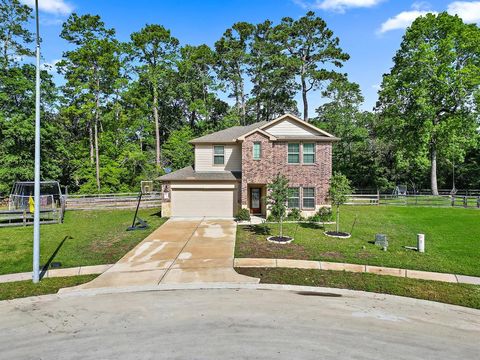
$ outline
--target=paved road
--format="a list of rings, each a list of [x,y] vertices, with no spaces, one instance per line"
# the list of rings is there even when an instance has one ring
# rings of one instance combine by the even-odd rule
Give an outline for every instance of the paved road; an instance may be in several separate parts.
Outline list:
[[[344,295],[338,297],[302,295],[295,292],[272,290],[178,290],[63,297],[51,296],[37,300],[20,300],[0,303],[0,359],[249,359],[480,359],[480,311],[409,299],[336,290],[322,290]]]

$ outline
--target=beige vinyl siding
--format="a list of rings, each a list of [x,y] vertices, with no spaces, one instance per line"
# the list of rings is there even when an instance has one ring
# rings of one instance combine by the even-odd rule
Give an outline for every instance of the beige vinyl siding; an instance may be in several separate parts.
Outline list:
[[[241,149],[240,145],[234,144],[225,144],[225,160],[223,165],[213,165],[213,144],[195,144],[195,170],[200,172],[205,171],[241,171]]]
[[[188,188],[172,188],[171,207],[171,216],[176,217],[217,217],[221,218],[228,217],[233,217],[237,207],[237,198],[238,196],[236,187],[231,189],[208,187],[198,188],[200,189]]]
[[[288,136],[288,135],[292,136],[296,135],[300,136],[309,135],[317,135],[319,133],[297,122],[287,119],[274,124],[270,127],[265,128],[264,130],[271,134],[275,136]]]

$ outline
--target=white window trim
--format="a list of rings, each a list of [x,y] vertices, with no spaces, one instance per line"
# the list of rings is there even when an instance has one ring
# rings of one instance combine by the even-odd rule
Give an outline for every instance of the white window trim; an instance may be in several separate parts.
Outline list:
[[[254,141],[256,142],[253,142],[252,151],[252,156],[253,160],[261,160],[262,156],[262,143],[258,141]],[[258,144],[259,146],[259,156],[257,159],[255,156],[255,145]]]
[[[314,142],[306,142],[302,143],[302,164],[308,165],[312,165],[316,164],[316,143]],[[313,155],[313,162],[311,162],[305,163],[304,158],[305,153],[304,150],[304,145],[307,144],[313,144],[313,153],[307,153],[307,155]]]
[[[301,165],[302,163],[302,150],[301,152],[302,144],[299,142],[288,142],[287,145],[287,164],[290,165]],[[289,150],[289,145],[292,144],[298,144],[298,150],[299,162],[294,163],[290,163],[289,160],[289,155],[292,154],[292,155],[296,155],[298,153],[291,153]]]
[[[309,186],[305,187],[302,187],[301,202],[302,209],[315,209],[315,200],[316,190],[314,186]],[[313,189],[313,196],[311,197],[305,197],[304,194],[304,189],[307,189],[305,188],[312,189]],[[313,199],[313,207],[305,207],[304,204],[304,199]]]
[[[290,209],[295,209],[293,208],[299,209],[301,208],[300,203],[300,198],[301,200],[300,193],[300,187],[290,187],[289,190],[290,192],[290,189],[297,189],[298,191],[298,197],[296,197],[288,196],[287,201],[287,207]],[[289,204],[290,199],[298,199],[298,207],[292,207],[288,206]]]
[[[225,145],[213,145],[212,148],[213,155],[212,160],[212,165],[215,166],[224,166],[225,164]],[[221,154],[216,154],[215,151],[215,147],[222,147],[223,149],[223,153]],[[223,162],[221,163],[215,163],[215,157],[223,157]]]

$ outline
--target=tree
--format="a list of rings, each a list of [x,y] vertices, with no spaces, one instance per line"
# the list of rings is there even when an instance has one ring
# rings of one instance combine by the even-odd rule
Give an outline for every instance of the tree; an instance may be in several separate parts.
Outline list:
[[[25,26],[32,17],[31,12],[33,11],[29,6],[21,4],[18,0],[0,0],[0,42],[1,46],[0,65],[4,68],[9,67],[12,63],[16,63],[18,59],[24,56],[33,56],[33,50],[27,46],[33,42],[33,35]]]
[[[180,49],[181,55],[177,65],[178,67],[178,94],[183,112],[184,116],[189,122],[192,128],[201,126],[214,129],[228,109],[228,105],[217,97],[216,92],[220,89],[216,81],[214,72],[215,58],[215,53],[206,45],[195,46],[187,45]]]
[[[314,12],[309,11],[306,15],[296,20],[289,17],[283,18],[280,24],[276,27],[275,36],[281,45],[283,52],[287,54],[288,60],[285,67],[294,74],[299,77],[303,104],[303,117],[306,122],[309,119],[308,92],[317,89],[326,81],[338,78],[339,74],[330,68],[335,67],[342,67],[344,62],[349,59],[349,55],[343,52],[339,45],[339,40],[327,26],[324,20],[319,17],[316,17]]]
[[[145,78],[149,85],[152,97],[151,105],[155,124],[156,154],[156,163],[159,168],[161,164],[161,141],[159,111],[159,99],[161,91],[161,85],[172,70],[177,60],[179,42],[176,38],[172,37],[170,31],[159,25],[147,25],[138,32],[132,33],[130,47],[133,60],[140,62],[137,68],[139,75]]]
[[[437,15],[431,14],[416,19],[404,35],[401,45],[394,58],[394,65],[390,72],[384,76],[376,109],[379,114],[379,128],[383,137],[393,137],[401,151],[403,158],[416,163],[429,162],[431,190],[433,195],[438,195],[437,172],[438,159],[455,157],[461,161],[467,150],[474,144],[479,122],[478,114],[480,75],[480,30],[475,24],[467,25],[458,17],[443,13]]]
[[[89,118],[89,106],[93,112],[93,119],[87,122],[89,132],[90,152],[90,159],[95,161],[95,168],[97,191],[101,189],[100,176],[99,130],[101,126],[102,110],[111,99],[115,82],[119,77],[120,62],[118,57],[119,45],[114,38],[115,30],[106,28],[99,16],[91,15],[78,16],[74,12],[63,25],[61,37],[77,47],[73,50],[64,52],[62,61],[58,63],[59,70],[65,77],[67,81],[63,91],[73,100],[84,97],[86,108],[86,117]]]
[[[347,175],[354,185],[360,187],[379,185],[378,180],[382,175],[382,171],[379,167],[377,143],[373,135],[373,114],[359,109],[364,100],[359,85],[342,78],[331,82],[322,93],[323,97],[330,100],[316,109],[318,115],[316,119],[312,120],[314,124],[340,138],[342,140],[334,144],[332,158],[333,170]]]
[[[282,238],[283,236],[283,220],[286,214],[287,208],[287,203],[289,192],[289,183],[287,178],[283,175],[278,174],[271,183],[267,185],[267,204],[271,213],[273,217],[279,221],[279,237]]]
[[[235,98],[235,106],[241,115],[243,125],[245,125],[246,109],[246,98],[244,80],[249,60],[249,55],[248,50],[250,45],[252,34],[254,29],[254,25],[244,22],[236,23],[223,34],[222,38],[215,43],[215,47],[217,55],[217,61],[216,68],[219,79],[227,83],[232,92],[230,96]]]
[[[328,196],[330,201],[332,205],[336,207],[336,233],[340,232],[339,231],[340,209],[340,205],[343,205],[348,199],[347,195],[351,194],[352,190],[350,186],[350,182],[345,175],[337,172],[331,177],[330,182],[330,186],[328,192]]]
[[[253,86],[251,93],[251,98],[248,103],[251,107],[255,121],[268,121],[288,112],[297,113],[297,105],[294,99],[296,89],[295,78],[295,74],[286,66],[287,58],[282,52],[282,47],[275,39],[275,30],[270,20],[264,22],[256,25],[253,35],[253,39],[250,52],[248,73]]]
[[[187,142],[195,137],[192,130],[189,126],[184,126],[177,130],[172,131],[167,141],[164,143],[162,148],[164,156],[173,170],[177,170],[193,164],[194,156],[193,150],[192,146]]]

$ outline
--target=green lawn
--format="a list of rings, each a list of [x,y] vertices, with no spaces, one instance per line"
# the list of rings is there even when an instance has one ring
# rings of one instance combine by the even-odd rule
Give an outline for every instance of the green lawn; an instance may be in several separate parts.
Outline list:
[[[350,289],[410,297],[452,304],[480,309],[480,286],[448,283],[394,277],[390,276],[380,276],[372,274],[362,273],[353,273],[338,271],[329,271],[298,269],[286,269],[274,268],[270,269],[254,268],[236,268],[236,271],[244,275],[256,277],[261,279],[261,283],[280,284],[288,284],[310,286],[317,286]]]
[[[165,219],[160,217],[157,209],[139,210],[139,216],[150,224],[149,229],[127,232],[126,228],[131,225],[135,210],[66,211],[64,224],[41,225],[41,264],[45,264],[53,255],[53,261],[62,263],[63,268],[71,267],[114,263],[160,225],[164,223]],[[20,227],[0,228],[0,274],[32,271],[32,249],[33,227]]]
[[[4,283],[0,283],[0,300],[7,300],[25,297],[42,295],[55,293],[62,288],[76,286],[93,280],[98,275],[85,275],[81,276],[66,277],[52,278],[48,278],[44,279],[37,284],[33,284],[32,281],[23,281]]]
[[[375,265],[480,276],[480,211],[474,209],[384,206],[344,206],[341,210],[340,230],[350,232],[356,215],[357,219],[351,238],[347,239],[330,238],[323,234],[323,229],[309,223],[284,225],[285,233],[296,238],[293,243],[286,245],[278,245],[267,242],[261,226],[238,226],[235,257],[283,258],[317,260]],[[402,246],[416,246],[416,233],[424,233],[426,237],[426,252],[422,254],[411,250],[406,250]],[[377,232],[388,235],[389,247],[386,253],[372,243]],[[272,234],[276,234],[278,226],[270,223],[267,227]],[[334,225],[327,225],[327,229],[333,229]]]

